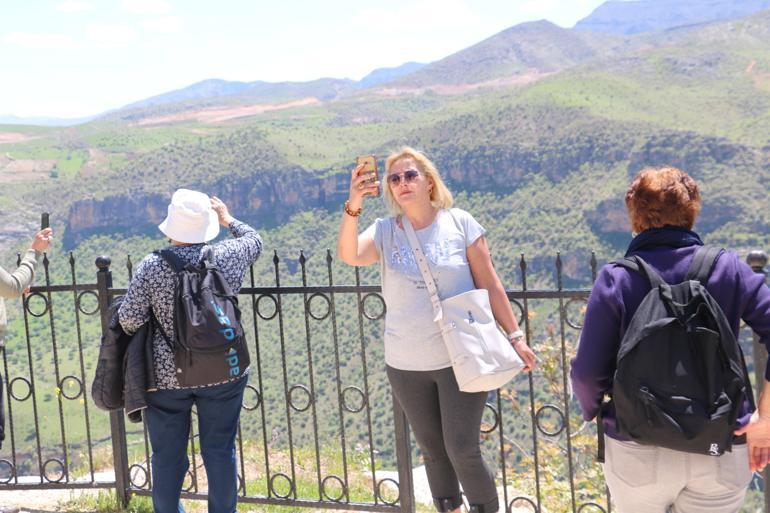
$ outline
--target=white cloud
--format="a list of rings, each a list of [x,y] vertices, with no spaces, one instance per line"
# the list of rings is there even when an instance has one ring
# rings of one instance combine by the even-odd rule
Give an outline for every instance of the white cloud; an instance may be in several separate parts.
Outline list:
[[[129,45],[136,39],[137,33],[133,27],[125,25],[101,24],[92,24],[87,26],[86,31],[86,40],[102,47],[120,47]]]
[[[53,49],[72,48],[76,46],[73,40],[70,36],[58,34],[41,34],[17,32],[13,32],[5,36],[5,41],[10,44],[30,49]]]
[[[176,16],[165,16],[145,20],[140,23],[141,27],[148,32],[163,33],[175,33],[180,31],[182,26],[182,19]]]
[[[92,10],[93,6],[88,2],[77,0],[68,0],[61,3],[56,6],[56,12],[69,13],[83,12]]]
[[[122,10],[131,14],[150,15],[163,15],[168,13],[172,10],[170,4],[164,0],[121,0],[121,7]]]

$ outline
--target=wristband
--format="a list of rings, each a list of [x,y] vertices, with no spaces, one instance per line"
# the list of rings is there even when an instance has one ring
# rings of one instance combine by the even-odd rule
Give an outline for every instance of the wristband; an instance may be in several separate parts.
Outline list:
[[[511,343],[515,343],[517,341],[521,339],[524,339],[524,334],[522,330],[519,329],[515,331],[510,333],[506,335],[508,339]]]

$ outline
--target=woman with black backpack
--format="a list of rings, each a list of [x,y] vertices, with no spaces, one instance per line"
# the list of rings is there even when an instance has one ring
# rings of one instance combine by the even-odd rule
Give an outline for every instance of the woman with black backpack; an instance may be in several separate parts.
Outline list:
[[[133,334],[148,321],[153,323],[153,365],[157,390],[146,391],[147,408],[143,412],[152,447],[153,507],[156,513],[176,513],[184,511],[180,502],[181,488],[189,466],[187,454],[192,406],[196,406],[200,446],[208,482],[208,511],[212,513],[231,513],[237,508],[237,475],[235,441],[244,390],[248,379],[247,363],[239,362],[233,353],[224,350],[217,353],[222,365],[200,364],[186,372],[190,359],[195,363],[196,353],[185,350],[192,346],[188,336],[190,321],[180,317],[178,288],[182,285],[184,272],[211,278],[209,269],[215,269],[221,286],[228,289],[227,295],[236,297],[245,275],[262,250],[262,239],[252,227],[233,218],[222,201],[196,191],[178,189],[172,197],[167,217],[158,227],[169,239],[170,247],[147,255],[137,267],[119,312],[120,323],[126,333]],[[224,306],[215,305],[222,313],[216,312],[213,339],[219,334],[228,338],[240,328],[237,315]],[[233,238],[209,244],[219,234],[220,225],[228,228]],[[232,306],[237,313],[237,302],[233,301]]]
[[[738,512],[752,476],[745,437],[734,436],[734,430],[747,424],[753,408],[751,386],[737,341],[741,318],[759,334],[764,345],[770,344],[770,291],[759,276],[734,253],[706,246],[692,229],[702,204],[697,182],[683,171],[670,167],[642,169],[627,189],[625,200],[635,235],[624,258],[601,268],[590,295],[578,351],[572,362],[571,380],[586,422],[599,416],[606,436],[604,471],[609,490],[621,513],[676,513]],[[602,403],[606,394],[611,401]]]

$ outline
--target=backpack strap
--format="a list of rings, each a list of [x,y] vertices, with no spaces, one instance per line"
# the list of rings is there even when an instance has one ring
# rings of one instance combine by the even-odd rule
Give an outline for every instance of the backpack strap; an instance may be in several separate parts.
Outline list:
[[[700,246],[696,251],[687,272],[686,280],[691,280],[698,281],[705,286],[711,271],[719,255],[723,252],[723,248],[712,246]]]
[[[152,252],[159,256],[169,264],[175,273],[179,273],[185,269],[186,265],[174,252],[168,249],[158,250]]]
[[[631,257],[627,257],[617,261],[611,262],[612,263],[620,266],[637,273],[647,278],[652,288],[660,287],[661,285],[665,285],[666,283],[655,270],[640,257],[637,254]]]
[[[150,306],[150,320],[151,326],[155,327],[161,335],[161,337],[172,351],[174,347],[174,343],[166,333],[160,322],[157,318],[155,314],[152,306]]]
[[[602,408],[603,404],[600,404],[599,412],[596,417],[597,439],[597,456],[596,461],[599,463],[605,463],[605,434],[604,430],[603,421]]]
[[[740,343],[737,343],[738,351],[741,361],[743,368],[744,375],[746,386],[745,392],[752,412],[757,409],[752,386],[748,370],[746,363],[744,354]]]
[[[213,267],[214,253],[213,247],[209,245],[205,245],[202,249],[199,259],[199,264],[208,267]]]

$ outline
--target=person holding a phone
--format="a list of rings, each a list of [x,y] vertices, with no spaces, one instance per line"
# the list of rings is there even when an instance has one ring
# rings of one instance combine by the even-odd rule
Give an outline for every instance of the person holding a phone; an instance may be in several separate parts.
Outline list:
[[[36,233],[29,248],[25,253],[17,269],[10,273],[0,266],[0,352],[4,350],[5,335],[7,320],[4,298],[19,298],[30,287],[34,278],[34,270],[40,255],[49,247],[53,234],[50,228],[46,227]],[[2,388],[3,378],[0,374],[0,448],[5,437],[4,430],[5,426],[3,400],[4,395]]]
[[[171,241],[163,253],[151,252],[137,265],[125,297],[118,311],[119,323],[127,334],[134,334],[149,321],[154,326],[152,340],[152,367],[157,388],[145,394],[147,408],[142,412],[152,448],[153,508],[155,513],[185,513],[179,499],[189,464],[187,448],[192,419],[192,410],[195,406],[201,452],[208,479],[208,513],[231,513],[237,510],[238,478],[235,443],[244,392],[248,379],[248,368],[240,374],[231,374],[221,381],[202,385],[192,385],[179,380],[180,371],[172,345],[181,342],[176,322],[175,305],[179,298],[175,290],[181,281],[170,261],[176,260],[187,266],[198,266],[205,257],[206,264],[217,268],[233,293],[237,295],[249,270],[262,251],[262,239],[253,227],[234,218],[222,199],[197,191],[179,188],[171,197],[167,217],[157,228]],[[218,242],[211,242],[220,234],[220,227],[226,227],[232,237]],[[182,324],[194,321],[181,319]]]
[[[483,228],[468,212],[452,207],[453,198],[434,165],[423,153],[410,148],[404,148],[386,159],[384,199],[394,216],[377,220],[359,235],[357,221],[362,210],[364,197],[377,195],[380,182],[367,173],[363,162],[352,171],[349,196],[344,206],[337,248],[341,260],[357,267],[381,262],[382,291],[386,306],[384,340],[386,371],[395,397],[405,412],[423,454],[428,480],[437,510],[441,512],[458,511],[462,503],[460,482],[472,512],[491,513],[500,509],[494,477],[480,454],[479,433],[487,392],[469,393],[460,391],[440,329],[435,321],[431,301],[404,229],[404,217],[412,224],[438,285],[440,297],[448,297],[477,288],[487,289],[495,320],[509,335],[509,339],[529,371],[536,366],[536,357],[525,341],[503,287],[493,267]]]
[[[32,283],[34,276],[34,270],[38,260],[43,252],[48,248],[52,239],[53,235],[51,228],[47,227],[36,233],[30,246],[24,254],[17,269],[11,273],[0,267],[0,297],[5,298],[15,298],[20,297],[23,293]]]

